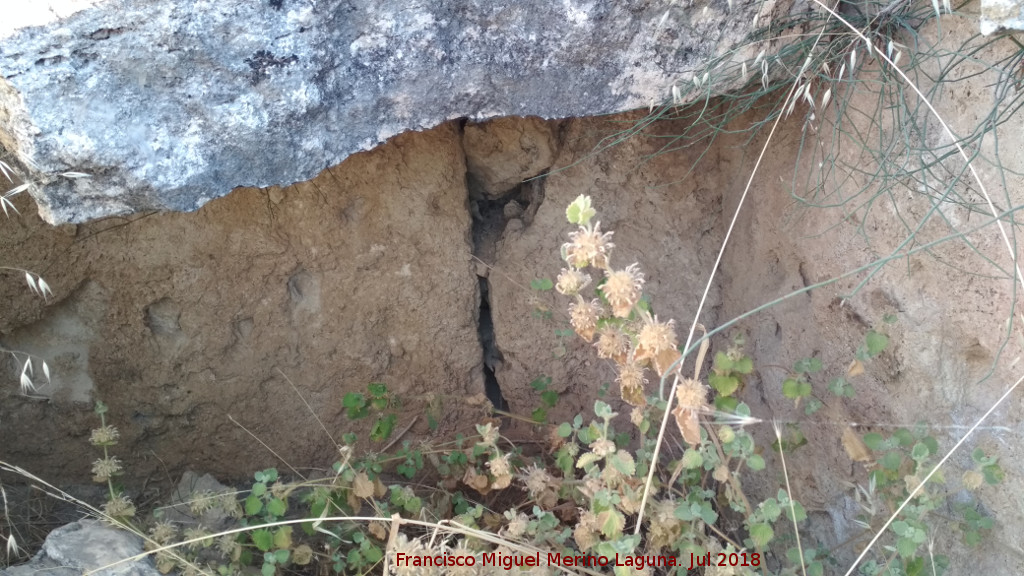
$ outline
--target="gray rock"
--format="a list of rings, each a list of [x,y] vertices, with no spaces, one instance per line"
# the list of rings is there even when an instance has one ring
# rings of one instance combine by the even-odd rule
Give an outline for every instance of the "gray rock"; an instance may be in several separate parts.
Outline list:
[[[52,576],[78,576],[86,571],[98,569],[143,552],[143,540],[138,536],[95,520],[82,520],[55,529],[48,535],[42,548],[30,562],[0,570],[0,576],[32,576],[42,573]],[[160,576],[148,556],[146,559],[122,563],[98,572],[96,576]]]
[[[484,0],[450,0],[412,5],[402,0],[200,0],[127,0],[74,10],[66,0],[35,1],[31,19],[12,19],[0,25],[0,144],[25,165],[43,216],[50,223],[80,222],[99,217],[153,209],[191,211],[239,186],[262,187],[304,181],[355,152],[368,149],[402,131],[430,128],[455,117],[478,119],[509,115],[534,115],[547,118],[600,114],[644,106],[667,97],[672,82],[690,82],[712,56],[721,54],[746,36],[757,12],[787,13],[791,0],[740,3],[715,0],[700,10],[666,0],[525,0],[509,4]]]
[[[982,0],[981,7],[980,29],[982,34],[989,35],[1001,30],[1024,30],[1024,0]]]
[[[238,506],[232,489],[222,484],[209,474],[199,475],[191,471],[186,471],[183,475],[171,497],[169,506],[160,510],[160,521],[169,522],[181,527],[202,527],[211,532],[216,532],[227,528],[235,523],[232,513]]]

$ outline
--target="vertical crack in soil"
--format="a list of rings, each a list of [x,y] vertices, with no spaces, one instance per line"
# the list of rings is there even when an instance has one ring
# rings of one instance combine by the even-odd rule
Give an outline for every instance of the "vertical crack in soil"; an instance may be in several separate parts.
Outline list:
[[[488,264],[495,263],[498,243],[507,231],[519,231],[530,225],[537,208],[543,199],[543,180],[545,175],[523,183],[497,198],[487,198],[467,175],[468,199],[472,220],[473,255]],[[482,267],[478,269],[479,289],[478,333],[483,355],[485,395],[498,410],[508,411],[508,405],[502,393],[497,376],[504,358],[495,336],[490,294],[489,269]]]
[[[488,279],[484,277],[479,277],[479,289],[480,299],[478,329],[478,333],[483,353],[483,365],[485,394],[497,410],[508,411],[508,404],[504,398],[495,374],[496,369],[504,359],[496,344],[493,321],[490,304]]]

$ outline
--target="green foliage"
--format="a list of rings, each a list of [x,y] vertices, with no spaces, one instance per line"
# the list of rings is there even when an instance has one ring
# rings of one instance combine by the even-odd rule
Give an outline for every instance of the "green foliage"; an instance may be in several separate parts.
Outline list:
[[[591,206],[591,201],[589,196],[581,195],[568,206],[566,213],[567,220],[572,224],[583,226],[588,226],[591,219],[596,215],[596,211]]]
[[[858,349],[856,355],[859,360],[866,361],[879,355],[888,346],[889,340],[888,336],[882,333],[871,330],[865,336],[865,341]]]
[[[366,393],[356,392],[347,393],[343,398],[342,404],[346,411],[346,415],[354,421],[368,417],[373,410],[376,414],[376,418],[370,428],[369,437],[373,442],[382,442],[390,438],[397,423],[397,415],[393,413],[380,413],[393,407],[393,400],[385,384],[381,383],[368,383]]]
[[[555,407],[559,398],[559,394],[548,388],[552,382],[551,377],[541,376],[530,383],[530,387],[534,390],[540,393],[540,397],[542,404],[532,412],[530,417],[533,422],[540,424],[547,422],[548,414],[548,410]]]
[[[963,517],[960,526],[964,541],[968,546],[973,547],[977,546],[991,531],[994,527],[994,522],[991,517],[985,515],[969,503],[958,503],[956,509]]]
[[[842,377],[836,377],[829,382],[829,391],[841,398],[853,398],[855,395],[855,391],[852,385]]]
[[[532,279],[530,285],[531,289],[538,291],[548,291],[554,288],[554,284],[551,279],[547,278],[543,278],[539,279]]]
[[[715,355],[712,370],[708,377],[709,385],[718,393],[718,397],[724,399],[731,399],[739,393],[742,389],[744,378],[753,372],[753,364],[752,359],[742,354],[741,339],[734,339],[733,344],[726,352],[719,352]],[[730,400],[723,400],[720,408],[730,410],[735,407],[735,403]]]

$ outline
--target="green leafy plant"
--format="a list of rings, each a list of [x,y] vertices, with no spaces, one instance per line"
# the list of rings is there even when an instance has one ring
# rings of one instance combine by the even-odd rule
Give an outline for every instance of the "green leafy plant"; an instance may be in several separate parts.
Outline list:
[[[548,410],[555,407],[558,401],[558,393],[549,388],[552,381],[551,377],[542,376],[530,382],[530,387],[540,394],[542,404],[532,412],[531,419],[537,423],[546,423],[548,416]]]
[[[388,390],[386,385],[382,383],[369,383],[365,394],[361,392],[351,392],[344,395],[342,403],[348,417],[354,421],[368,417],[372,409],[376,413],[376,417],[371,427],[369,435],[370,439],[376,442],[384,441],[391,437],[397,422],[397,416],[394,412],[382,413],[386,410],[393,408],[393,399]]]
[[[753,373],[753,362],[749,357],[743,354],[744,339],[739,335],[734,337],[732,346],[726,352],[718,352],[715,356],[711,372],[708,377],[709,384],[718,394],[715,400],[715,407],[726,412],[734,410],[738,404],[737,396],[742,390],[745,377]]]

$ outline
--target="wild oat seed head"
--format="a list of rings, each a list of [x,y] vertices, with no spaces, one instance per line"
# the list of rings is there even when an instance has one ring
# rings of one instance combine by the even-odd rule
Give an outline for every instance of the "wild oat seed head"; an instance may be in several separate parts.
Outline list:
[[[561,294],[569,296],[573,296],[577,294],[591,282],[591,276],[575,268],[563,268],[557,279],[556,290]]]
[[[635,263],[617,271],[606,270],[607,281],[602,288],[606,298],[613,308],[613,313],[616,317],[623,318],[628,317],[633,307],[640,299],[642,287],[644,283],[643,274],[639,269],[639,264]]]
[[[608,269],[608,257],[614,244],[610,242],[613,232],[601,233],[599,221],[592,227],[580,227],[578,231],[569,234],[571,242],[563,246],[567,262],[570,266],[580,269],[590,266],[602,269]]]
[[[577,334],[588,342],[592,341],[598,320],[603,311],[599,300],[595,299],[588,303],[577,295],[577,301],[570,304],[570,322]]]
[[[116,444],[119,437],[119,431],[113,425],[108,425],[93,429],[90,438],[90,443],[96,446],[111,446]]]
[[[670,319],[669,321],[662,323],[654,316],[650,321],[645,322],[638,335],[638,345],[650,353],[656,354],[664,350],[670,350],[675,348],[678,344],[677,337],[674,326],[674,320]]]
[[[94,462],[92,467],[93,477],[93,481],[99,483],[104,483],[122,472],[122,466],[117,457],[110,457],[109,458],[99,459]]]
[[[598,332],[598,339],[595,345],[598,357],[604,359],[615,358],[628,353],[630,345],[630,339],[621,329],[609,325],[601,328]]]
[[[706,408],[707,404],[707,388],[698,380],[686,378],[682,380],[677,388],[677,397],[678,405],[682,407],[691,408],[699,410]]]

